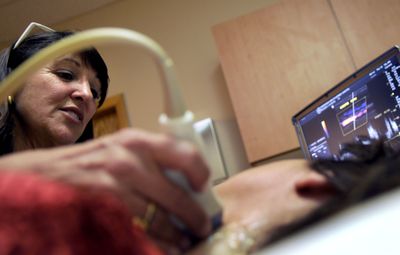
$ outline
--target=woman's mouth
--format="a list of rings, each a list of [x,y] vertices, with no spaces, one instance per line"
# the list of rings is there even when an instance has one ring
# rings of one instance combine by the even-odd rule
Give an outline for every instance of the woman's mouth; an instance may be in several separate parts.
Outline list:
[[[65,107],[60,110],[64,112],[64,113],[72,119],[76,121],[77,122],[81,123],[83,119],[83,115],[79,109],[75,107]]]

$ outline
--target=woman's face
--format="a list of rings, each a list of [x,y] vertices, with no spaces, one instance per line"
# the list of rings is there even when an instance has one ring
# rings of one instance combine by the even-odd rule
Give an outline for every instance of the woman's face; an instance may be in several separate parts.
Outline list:
[[[95,113],[101,93],[101,84],[94,70],[85,65],[79,55],[72,54],[60,58],[49,64],[37,72],[28,79],[21,90],[15,95],[15,103],[18,116],[18,122],[21,126],[23,132],[28,134],[25,138],[42,147],[46,147],[60,145],[72,144],[80,137],[86,126]]]

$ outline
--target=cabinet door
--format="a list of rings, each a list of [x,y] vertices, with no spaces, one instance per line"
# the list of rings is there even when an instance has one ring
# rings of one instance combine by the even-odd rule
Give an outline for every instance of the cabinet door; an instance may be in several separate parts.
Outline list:
[[[339,23],[356,65],[359,68],[389,48],[396,44],[400,44],[400,31],[399,27],[400,21],[400,0],[330,0],[338,19]]]
[[[271,156],[297,148],[299,144],[290,118],[298,111],[335,84],[355,70],[329,3],[324,0],[283,0],[258,11],[214,26],[212,30],[217,46],[221,63],[247,155],[249,161],[253,163]]]

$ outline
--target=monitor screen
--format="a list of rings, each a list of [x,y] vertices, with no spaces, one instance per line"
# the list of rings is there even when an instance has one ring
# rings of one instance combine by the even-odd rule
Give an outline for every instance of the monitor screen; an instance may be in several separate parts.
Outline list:
[[[294,123],[298,131],[300,142],[307,157],[312,160],[323,158],[338,158],[339,151],[344,143],[353,142],[355,138],[365,136],[376,139],[382,139],[395,148],[400,142],[400,63],[397,49],[396,54],[386,55],[372,62],[337,86],[332,90],[316,101],[294,117]]]

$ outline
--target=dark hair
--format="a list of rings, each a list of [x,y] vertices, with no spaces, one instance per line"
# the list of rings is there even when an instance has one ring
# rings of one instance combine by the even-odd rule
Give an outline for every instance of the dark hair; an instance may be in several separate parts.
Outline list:
[[[3,80],[11,71],[15,69],[25,61],[42,49],[57,41],[74,34],[74,32],[68,31],[61,32],[45,32],[30,36],[25,39],[13,50],[13,46],[2,51],[0,57],[0,80]],[[86,65],[94,69],[101,84],[101,97],[99,103],[99,107],[103,104],[107,93],[109,80],[107,67],[103,59],[99,53],[95,48],[89,48],[78,53]],[[9,105],[9,109],[6,118],[5,124],[0,127],[0,155],[12,152],[13,151],[12,144],[12,131],[14,127],[12,116],[12,112],[15,110],[13,105]],[[91,120],[86,127],[82,135],[77,142],[81,142],[93,138],[93,126]]]
[[[337,195],[321,207],[315,210],[305,217],[289,225],[283,227],[274,232],[270,238],[264,244],[269,244],[280,240],[289,235],[297,232],[313,224],[332,216],[345,209],[400,186],[400,155],[398,150],[394,150],[391,145],[380,140],[364,140],[358,143],[346,144],[341,151],[341,160],[328,160],[328,159],[316,161],[311,164],[312,168],[326,177],[331,184],[337,189]]]

